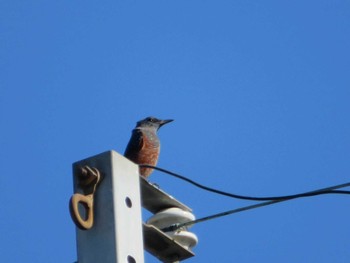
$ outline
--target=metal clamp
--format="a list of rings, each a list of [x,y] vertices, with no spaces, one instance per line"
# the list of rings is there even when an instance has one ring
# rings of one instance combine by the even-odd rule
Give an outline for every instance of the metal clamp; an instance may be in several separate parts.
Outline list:
[[[76,193],[71,197],[69,206],[70,208],[70,212],[72,219],[78,228],[83,229],[81,230],[86,230],[90,229],[93,225],[94,215],[94,195],[96,191],[96,188],[101,179],[100,172],[95,167],[84,166],[77,170],[75,174],[78,178],[79,186],[83,189],[84,194]],[[84,216],[82,217],[79,210],[79,203],[83,206],[85,210]]]

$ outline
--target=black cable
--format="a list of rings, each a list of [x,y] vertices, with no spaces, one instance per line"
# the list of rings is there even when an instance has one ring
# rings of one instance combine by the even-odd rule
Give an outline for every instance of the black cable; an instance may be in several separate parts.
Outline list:
[[[165,232],[174,231],[178,229],[191,225],[224,216],[253,209],[270,205],[299,198],[301,197],[292,197],[290,198],[283,199],[277,200],[272,200],[252,205],[230,210],[205,217],[191,221],[183,223],[174,224],[161,230]],[[336,193],[341,194],[350,194],[350,191],[336,190],[333,189],[337,189],[345,187],[346,187],[350,185],[350,183],[346,183],[348,184],[343,184],[325,188],[314,191],[313,192],[314,192],[328,194]],[[310,195],[312,192],[309,192]]]
[[[198,223],[224,216],[253,209],[274,204],[277,203],[299,198],[327,194],[350,194],[350,191],[340,190],[333,190],[350,186],[350,182],[334,186],[312,191],[307,192],[299,194],[282,196],[268,197],[256,197],[244,196],[230,193],[222,191],[202,185],[188,178],[165,169],[149,165],[144,164],[138,166],[142,167],[149,168],[157,170],[163,172],[190,183],[202,189],[222,195],[234,198],[246,200],[261,201],[267,201],[261,203],[243,207],[231,210],[208,216],[202,218],[187,222],[183,223],[174,224],[161,230],[165,232],[172,231]]]
[[[230,193],[219,190],[209,187],[200,184],[188,178],[165,169],[154,166],[143,164],[140,165],[140,167],[149,168],[151,168],[165,173],[185,181],[190,183],[204,190],[225,196],[238,199],[257,201],[265,201],[276,200],[274,201],[283,200],[287,200],[297,198],[313,196],[325,194],[349,194],[350,192],[346,191],[323,190],[322,190],[307,192],[299,194],[282,196],[266,197],[256,197],[244,196]],[[350,183],[346,183],[341,187],[345,187],[350,186]]]

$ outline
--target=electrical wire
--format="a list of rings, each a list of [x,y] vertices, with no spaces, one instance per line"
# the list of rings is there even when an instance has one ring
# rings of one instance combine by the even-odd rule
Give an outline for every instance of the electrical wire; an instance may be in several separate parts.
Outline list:
[[[301,197],[292,197],[290,198],[283,199],[277,200],[273,200],[267,201],[252,205],[239,208],[219,213],[204,217],[191,221],[183,223],[178,223],[162,229],[163,232],[175,231],[181,228],[187,227],[191,225],[221,217],[229,215],[236,213],[254,209],[286,201],[299,198]],[[345,183],[347,184],[343,184],[325,188],[313,191],[313,192],[318,193],[329,194],[335,193],[342,194],[350,194],[350,191],[336,190],[333,189],[337,189],[342,188],[350,186],[350,183]],[[312,192],[309,192],[310,195]]]
[[[236,213],[270,205],[299,198],[309,197],[314,196],[326,194],[350,194],[350,191],[340,190],[334,190],[350,186],[350,182],[342,184],[320,189],[299,194],[291,195],[280,196],[266,197],[255,197],[239,195],[226,192],[202,185],[186,177],[167,170],[159,167],[143,164],[140,165],[140,167],[149,168],[165,173],[190,183],[195,186],[207,191],[226,196],[239,199],[255,201],[266,201],[261,203],[230,210],[204,217],[191,221],[183,223],[178,223],[162,229],[163,232],[175,231],[182,228],[185,228],[191,225],[206,221]]]
[[[315,191],[311,191],[298,194],[281,196],[263,197],[257,197],[245,196],[226,192],[209,187],[205,186],[194,181],[186,177],[181,175],[162,168],[150,165],[144,164],[140,164],[139,167],[150,168],[165,173],[177,178],[185,181],[195,186],[204,190],[228,197],[245,200],[258,201],[272,201],[286,200],[304,197],[308,197],[313,196],[325,194],[350,194],[350,191],[338,191],[331,189],[326,188]],[[350,186],[350,182],[348,183],[342,184],[340,188]]]

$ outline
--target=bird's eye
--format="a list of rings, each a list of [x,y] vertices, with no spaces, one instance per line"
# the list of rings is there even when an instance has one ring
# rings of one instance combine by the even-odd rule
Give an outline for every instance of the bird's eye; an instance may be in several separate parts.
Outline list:
[[[155,118],[150,117],[149,120],[151,122],[155,122]]]

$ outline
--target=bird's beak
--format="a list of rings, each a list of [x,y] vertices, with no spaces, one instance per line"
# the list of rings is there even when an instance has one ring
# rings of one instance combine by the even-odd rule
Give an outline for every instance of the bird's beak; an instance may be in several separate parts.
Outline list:
[[[173,121],[175,121],[173,119],[169,119],[167,120],[161,120],[160,123],[159,127],[163,126],[164,125]]]

